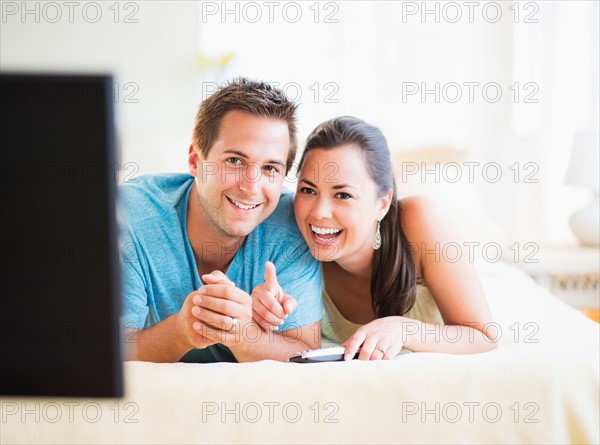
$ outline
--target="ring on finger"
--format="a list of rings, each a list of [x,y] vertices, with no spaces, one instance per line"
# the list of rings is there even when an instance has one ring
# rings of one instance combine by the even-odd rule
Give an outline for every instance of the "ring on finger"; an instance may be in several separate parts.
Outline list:
[[[231,326],[230,331],[237,329],[237,328],[239,325],[239,319],[238,319],[234,317],[231,318],[232,328]]]
[[[387,348],[383,348],[382,346],[377,346],[376,349],[380,351],[384,354],[387,352]]]

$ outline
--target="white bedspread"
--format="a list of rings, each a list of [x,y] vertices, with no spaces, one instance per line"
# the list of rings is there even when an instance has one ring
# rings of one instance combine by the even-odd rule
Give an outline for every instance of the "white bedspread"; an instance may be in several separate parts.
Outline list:
[[[488,353],[464,356],[429,353],[406,354],[388,362],[359,362],[301,365],[268,361],[244,364],[156,364],[137,362],[126,363],[126,396],[121,400],[1,398],[2,420],[0,439],[4,443],[389,443],[600,443],[599,405],[599,326],[556,299],[514,266],[496,264],[480,267],[481,277],[501,334],[498,349]]]

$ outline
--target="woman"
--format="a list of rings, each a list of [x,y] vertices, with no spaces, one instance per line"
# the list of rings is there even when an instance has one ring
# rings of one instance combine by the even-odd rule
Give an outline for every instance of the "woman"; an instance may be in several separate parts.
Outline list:
[[[398,199],[387,141],[378,129],[357,118],[339,117],[319,125],[309,136],[300,162],[295,207],[296,221],[314,257],[322,261],[324,314],[322,322],[323,335],[326,340],[339,343],[346,347],[345,359],[349,359],[359,351],[359,359],[392,359],[403,349],[455,353],[473,353],[494,349],[496,343],[485,335],[485,326],[492,321],[489,309],[476,272],[467,255],[446,259],[443,254],[445,244],[462,245],[457,233],[432,200],[422,197]],[[277,326],[288,311],[276,303],[285,300],[261,289],[253,291],[255,319],[264,326]]]

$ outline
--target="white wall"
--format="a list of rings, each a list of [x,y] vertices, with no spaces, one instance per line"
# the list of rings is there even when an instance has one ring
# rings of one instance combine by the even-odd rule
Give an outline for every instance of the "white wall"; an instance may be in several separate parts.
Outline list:
[[[115,96],[117,117],[122,153],[122,164],[127,165],[126,172],[133,173],[133,162],[140,172],[185,170],[187,154],[195,112],[198,106],[198,67],[196,62],[198,25],[197,4],[190,1],[146,2],[120,2],[116,9],[113,2],[78,2],[69,18],[69,7],[62,2],[55,2],[60,8],[49,7],[44,2],[2,2],[2,20],[0,34],[0,61],[2,70],[71,71],[80,72],[109,72],[114,74],[116,83]],[[57,15],[57,11],[61,12],[60,19],[55,22]],[[15,14],[11,14],[15,7],[19,9]],[[34,11],[23,15],[23,10]],[[97,10],[101,14],[96,22]]]
[[[234,54],[231,64],[219,73],[222,79],[243,74],[301,88],[300,139],[321,121],[341,114],[356,115],[381,127],[394,151],[428,147],[450,147],[470,151],[471,161],[478,162],[469,192],[455,197],[488,219],[505,228],[511,239],[551,243],[574,243],[566,218],[588,198],[586,191],[570,189],[562,184],[574,132],[597,124],[598,80],[598,14],[593,2],[559,1],[521,2],[472,2],[473,10],[464,2],[396,2],[332,2],[319,4],[320,18],[315,24],[314,2],[301,4],[301,20],[294,21],[295,11],[284,12],[286,2],[279,2],[271,21],[264,6],[259,20],[255,8],[243,3],[226,4],[205,1],[201,11],[200,51],[213,55]],[[335,84],[335,103],[314,100],[313,84],[325,85],[329,82]],[[431,89],[439,82],[442,95],[402,95],[410,84]],[[491,163],[500,167],[501,178],[498,182],[489,181],[483,169]],[[500,87],[501,99],[494,101],[494,88],[484,91],[484,85]],[[460,85],[462,98],[455,101],[456,90],[449,85]],[[325,23],[324,13],[333,13],[334,23]],[[469,100],[469,83],[473,84],[474,100]]]
[[[334,2],[338,9],[327,8],[321,2],[319,22],[314,24],[314,10],[311,3],[303,3],[301,20],[293,24],[283,18],[283,6],[279,7],[272,23],[268,22],[264,8],[262,20],[254,24],[244,19],[244,9],[240,8],[239,15],[205,14],[201,29],[200,47],[202,52],[213,54],[234,53],[233,61],[222,76],[227,77],[243,74],[280,83],[295,93],[294,84],[300,85],[302,94],[300,137],[305,137],[319,122],[340,114],[351,114],[377,124],[385,133],[392,149],[397,150],[426,146],[450,146],[484,152],[492,141],[497,139],[496,133],[509,125],[510,102],[507,89],[511,81],[511,18],[492,24],[478,16],[473,23],[435,23],[435,17],[427,16],[424,24],[419,14],[409,16],[405,4],[418,2]],[[433,88],[436,81],[443,86],[451,82],[460,83],[464,98],[456,103],[441,101],[436,104],[434,95],[426,95],[426,102],[422,104],[420,94],[411,95],[403,102],[403,84],[413,83]],[[463,82],[497,82],[504,88],[502,101],[491,106],[482,97],[481,87],[476,88],[476,98],[471,104],[466,97],[468,92]],[[318,81],[322,94],[317,102],[312,87]],[[327,12],[338,23],[323,23]],[[325,102],[325,94],[330,92],[337,103]],[[328,82],[336,84],[336,91],[323,87]],[[245,14],[247,20],[252,15],[249,8]]]
[[[480,168],[468,194],[455,197],[507,231],[510,239],[551,243],[575,242],[566,223],[569,214],[588,199],[588,193],[562,184],[574,131],[598,124],[598,3],[581,1],[477,2],[472,16],[465,2],[275,2],[272,18],[265,2],[179,2],[141,1],[118,3],[119,23],[114,23],[114,2],[99,2],[103,17],[94,24],[92,2],[79,2],[71,24],[63,1],[61,20],[50,24],[56,13],[40,2],[2,2],[1,69],[113,71],[120,86],[117,107],[124,165],[134,161],[140,173],[185,170],[187,149],[197,107],[212,84],[241,74],[287,86],[289,94],[301,93],[299,136],[301,142],[316,124],[337,115],[356,115],[382,128],[393,151],[427,147],[450,147],[469,150],[472,160],[481,163],[497,162],[502,170],[502,180],[496,183],[484,180]],[[462,98],[455,103],[442,96],[438,103],[431,93],[423,100],[419,94],[403,97],[402,91],[411,83],[432,88],[438,81],[442,88],[455,82],[461,86]],[[494,103],[483,96],[482,85],[493,83],[502,87],[502,98]],[[535,103],[524,103],[526,81],[536,84]],[[536,164],[535,183],[524,183],[527,161]],[[476,82],[474,101],[469,101],[467,82]],[[510,88],[517,82],[521,83],[517,104]],[[22,17],[23,4],[30,10],[39,9],[38,20],[33,12]],[[462,18],[453,24],[455,5],[459,6]],[[496,3],[502,7],[502,17],[494,21]],[[125,95],[132,92],[138,103],[125,102]],[[126,14],[131,13],[138,23],[126,23]],[[519,162],[519,181],[515,182],[515,162]],[[209,61],[201,66],[196,56],[202,55]],[[302,15],[298,21],[292,20],[298,7]],[[422,16],[423,8],[440,11]],[[228,54],[232,61],[220,64]]]

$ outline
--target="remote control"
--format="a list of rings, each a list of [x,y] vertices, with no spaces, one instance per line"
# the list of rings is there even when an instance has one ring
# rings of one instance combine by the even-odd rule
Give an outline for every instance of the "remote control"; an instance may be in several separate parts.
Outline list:
[[[344,359],[345,347],[341,346],[332,346],[334,347],[329,347],[299,352],[295,354],[288,359],[288,362],[301,363],[314,363],[336,361],[343,361]],[[354,358],[358,356],[357,352]]]

